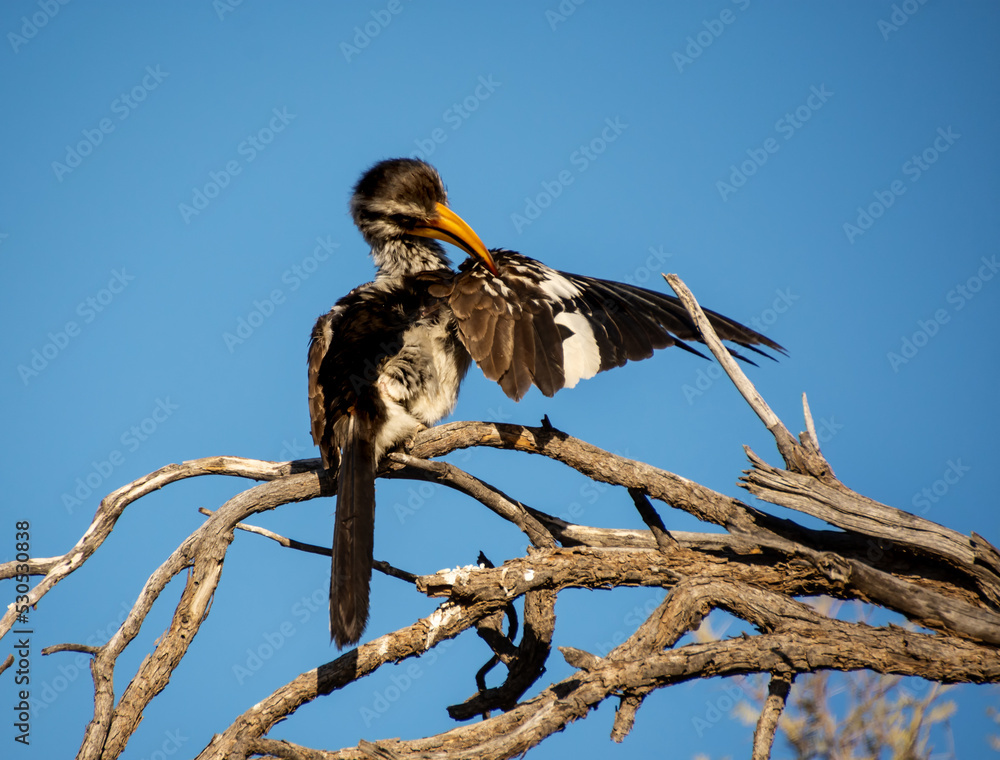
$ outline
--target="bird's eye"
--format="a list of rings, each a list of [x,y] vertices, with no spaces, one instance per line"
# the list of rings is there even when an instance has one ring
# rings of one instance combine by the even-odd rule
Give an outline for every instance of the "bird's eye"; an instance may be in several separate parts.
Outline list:
[[[391,214],[390,218],[392,222],[401,228],[407,230],[411,230],[416,226],[416,220],[411,216],[400,214]]]

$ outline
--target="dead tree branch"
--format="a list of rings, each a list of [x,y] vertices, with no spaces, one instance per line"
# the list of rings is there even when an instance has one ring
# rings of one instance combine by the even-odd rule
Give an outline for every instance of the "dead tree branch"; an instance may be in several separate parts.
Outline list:
[[[755,730],[753,743],[752,760],[765,760],[770,757],[772,747],[779,720],[786,703],[794,676],[789,674],[778,673],[772,675],[769,682],[768,693]]]
[[[546,419],[539,427],[480,422],[457,422],[425,430],[406,448],[384,458],[379,475],[437,482],[469,496],[526,535],[531,544],[525,556],[511,558],[498,567],[471,566],[420,577],[378,562],[380,570],[411,582],[414,592],[444,600],[432,614],[299,674],[242,713],[200,752],[199,760],[264,756],[282,758],[516,757],[613,697],[619,703],[611,738],[624,741],[651,691],[693,679],[763,673],[772,679],[755,731],[753,758],[767,758],[795,675],[819,670],[866,671],[952,683],[1000,683],[1000,553],[977,533],[968,536],[858,494],[839,481],[820,451],[808,403],[802,396],[806,431],[796,440],[720,344],[693,298],[677,277],[667,276],[720,363],[773,436],[786,468],[774,468],[747,448],[751,468],[740,483],[755,497],[826,521],[830,529],[807,528],[648,464],[611,454],[554,428]],[[85,652],[92,657],[95,713],[85,731],[77,758],[119,758],[152,700],[163,690],[206,621],[236,530],[253,532],[296,551],[328,556],[330,550],[246,523],[252,515],[335,492],[335,482],[316,459],[279,463],[229,457],[215,457],[169,465],[113,492],[102,501],[87,531],[64,555],[28,561],[27,574],[41,577],[26,595],[33,606],[101,549],[125,510],[148,493],[202,474],[264,480],[206,514],[206,518],[148,578],[126,619],[106,644],[52,643],[44,653]],[[422,739],[365,741],[345,750],[313,749],[270,737],[277,724],[308,703],[345,688],[386,665],[419,656],[473,628],[487,644],[491,666],[500,663],[508,670],[500,686],[485,688],[446,710],[455,721],[484,718]],[[462,448],[485,446],[547,457],[599,482],[623,487],[622,507],[632,501],[649,530],[601,529],[567,522],[526,505],[531,494],[508,495],[473,474],[436,458]],[[545,673],[556,625],[555,602],[564,589],[613,589],[625,586],[659,587],[667,591],[665,599],[623,643],[603,657],[567,646],[559,651],[576,672],[525,701],[522,697]],[[124,673],[120,660],[169,582],[183,572],[186,584],[167,628],[133,673]],[[816,594],[874,604],[904,615],[915,629],[844,622],[799,601]],[[715,609],[734,615],[755,633],[727,640],[678,645]],[[651,499],[724,529],[725,533],[668,532]],[[515,600],[523,599],[524,615],[520,639],[500,629]],[[24,564],[0,564],[0,580],[25,574]],[[10,631],[16,614],[12,606],[0,620],[0,637]]]

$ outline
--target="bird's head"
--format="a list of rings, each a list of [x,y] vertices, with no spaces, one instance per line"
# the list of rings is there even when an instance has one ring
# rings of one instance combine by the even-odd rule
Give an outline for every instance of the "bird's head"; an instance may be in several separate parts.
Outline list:
[[[391,274],[400,274],[446,265],[447,261],[439,245],[427,238],[444,241],[456,246],[483,263],[493,274],[497,274],[496,265],[489,251],[469,225],[447,206],[447,195],[442,181],[436,170],[427,163],[415,159],[401,158],[381,161],[368,170],[356,184],[350,204],[351,213],[355,223],[367,242],[372,246],[372,254],[381,271]]]

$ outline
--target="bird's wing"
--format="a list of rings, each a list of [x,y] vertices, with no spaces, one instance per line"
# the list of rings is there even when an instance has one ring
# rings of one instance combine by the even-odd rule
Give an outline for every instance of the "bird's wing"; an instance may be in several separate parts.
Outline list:
[[[556,271],[533,259],[509,251],[493,250],[500,277],[493,276],[480,262],[466,261],[453,281],[432,286],[431,294],[447,298],[456,320],[461,341],[487,377],[498,382],[509,397],[518,401],[533,384],[546,396],[610,368],[650,357],[654,350],[674,345],[703,356],[684,341],[700,339],[695,325],[677,298],[639,287]],[[705,310],[719,337],[772,359],[759,345],[784,353],[784,348],[766,337],[718,313]],[[739,359],[751,361],[732,350]]]
[[[335,327],[340,321],[344,309],[338,304],[328,313],[321,316],[315,324],[311,335],[308,354],[308,389],[312,439],[320,449],[324,467],[330,468],[339,462],[339,451],[331,444],[332,426],[327,425],[326,387],[322,373],[323,364],[334,336]]]
[[[313,329],[308,355],[309,399],[312,437],[315,444],[319,446],[325,467],[329,468],[339,462],[341,448],[347,436],[347,417],[352,410],[358,409],[373,417],[376,413],[377,395],[372,390],[379,366],[384,356],[398,349],[401,335],[411,321],[405,292],[383,287],[381,283],[369,283],[355,289],[339,300],[332,310],[318,319]]]
[[[309,404],[313,442],[320,447],[325,467],[329,468],[340,460],[338,450],[348,435],[346,416],[355,409],[373,418],[378,417],[380,401],[373,388],[384,359],[402,349],[404,332],[420,318],[437,307],[437,299],[427,293],[430,284],[452,280],[452,272],[434,270],[417,276],[377,281],[356,288],[339,300],[332,310],[318,319],[313,329],[308,352]]]

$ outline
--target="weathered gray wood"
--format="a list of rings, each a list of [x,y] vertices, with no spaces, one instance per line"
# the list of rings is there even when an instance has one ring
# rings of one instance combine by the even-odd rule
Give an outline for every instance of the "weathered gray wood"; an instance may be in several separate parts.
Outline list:
[[[773,685],[757,727],[753,758],[766,758],[794,674],[826,669],[916,676],[944,683],[1000,683],[1000,552],[978,533],[968,536],[855,493],[838,481],[819,449],[807,403],[803,400],[807,431],[796,440],[718,345],[709,325],[704,337],[774,437],[786,469],[775,468],[747,449],[752,466],[742,483],[756,497],[824,520],[838,530],[811,530],[648,464],[613,455],[553,428],[474,422],[454,423],[422,431],[405,450],[386,457],[380,475],[434,480],[469,495],[528,536],[534,548],[496,568],[471,567],[419,577],[380,563],[378,567],[413,584],[418,592],[445,600],[433,614],[295,677],[247,710],[213,738],[198,758],[218,760],[261,754],[284,758],[506,758],[519,755],[611,698],[621,701],[611,737],[620,742],[631,729],[649,692],[694,678],[769,672]],[[147,580],[136,603],[115,635],[102,647],[62,642],[45,648],[45,653],[86,652],[91,655],[96,707],[77,757],[107,760],[121,756],[150,703],[166,685],[207,618],[235,531],[252,515],[292,502],[334,494],[334,484],[317,459],[279,463],[215,456],[165,467],[113,492],[103,500],[87,532],[62,556],[31,560],[26,574],[42,576],[27,596],[33,605],[98,552],[128,506],[148,493],[186,478],[214,474],[269,481],[244,491],[213,512]],[[506,682],[449,709],[460,720],[499,710],[498,715],[422,739],[369,741],[338,751],[312,749],[267,737],[274,727],[302,706],[342,688],[388,664],[417,656],[479,625],[508,671]],[[621,509],[638,508],[651,531],[601,529],[567,523],[519,502],[531,494],[508,495],[454,465],[431,460],[470,446],[485,446],[546,456],[601,482],[621,486]],[[662,587],[667,592],[662,604],[621,644],[602,658],[572,647],[560,651],[577,672],[526,702],[518,701],[544,672],[556,623],[553,605],[565,588],[610,589],[622,586]],[[166,585],[183,572],[186,583],[168,628],[132,674],[123,674],[119,662]],[[858,600],[891,609],[933,633],[844,622],[824,615],[796,599],[819,595]],[[757,635],[677,646],[713,609],[725,610],[754,626]],[[647,496],[726,530],[720,534],[669,532]],[[498,622],[515,599],[525,599],[525,634],[518,643],[504,638]],[[261,535],[293,550],[322,553],[326,550],[259,529]],[[706,323],[682,282],[670,280],[700,324]],[[11,562],[0,565],[0,580],[26,571]],[[0,620],[0,636],[8,632],[15,618],[12,607]],[[126,684],[116,700],[114,683]]]

